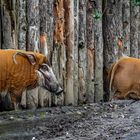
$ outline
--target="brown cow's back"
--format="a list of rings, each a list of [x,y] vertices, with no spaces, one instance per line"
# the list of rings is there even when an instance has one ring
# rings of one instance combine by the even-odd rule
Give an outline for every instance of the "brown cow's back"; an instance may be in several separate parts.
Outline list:
[[[129,98],[130,93],[131,94],[135,95],[136,98],[139,98],[140,94],[140,60],[135,58],[127,57],[123,57],[125,58],[122,58],[113,66],[114,70],[112,70],[111,75],[110,88],[112,88],[113,87],[116,93],[116,98],[122,99]]]
[[[8,90],[9,93],[16,97],[20,95],[21,95],[22,91],[26,88],[30,86],[32,86],[36,85],[37,81],[37,76],[36,71],[41,64],[46,62],[47,61],[45,56],[41,54],[37,53],[21,51],[22,50],[0,50],[0,92],[7,90]],[[16,55],[16,59],[15,59],[17,63],[13,60],[13,55],[18,52],[23,52],[28,54],[32,54],[35,56],[36,60],[36,61],[35,65],[32,65],[28,60],[26,57],[20,55]]]
[[[32,84],[32,82],[36,80],[37,77],[35,73],[36,65],[34,66],[31,65],[27,59],[26,59],[22,56],[16,56],[17,64],[13,61],[13,55],[14,55],[16,51],[6,50],[7,51],[2,50],[4,51],[0,51],[0,79],[1,81],[0,86],[0,90],[2,91],[6,89],[4,88],[8,88],[10,90],[14,90],[23,87],[23,88],[27,85]]]

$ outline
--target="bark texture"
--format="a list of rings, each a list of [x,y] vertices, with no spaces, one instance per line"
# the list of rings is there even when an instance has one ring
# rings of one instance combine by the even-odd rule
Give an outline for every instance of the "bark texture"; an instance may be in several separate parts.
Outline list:
[[[78,67],[79,65],[78,71],[79,87],[79,98],[78,96],[79,103],[81,103],[85,102],[86,98],[86,70],[85,68],[87,67],[86,58],[87,58],[86,51],[86,0],[80,0],[79,3],[79,22],[80,20],[79,25],[79,33],[78,48],[78,55],[79,63]]]
[[[74,10],[73,12],[74,5],[74,1],[72,0],[64,0],[64,4],[65,10],[66,11],[68,12],[65,12],[65,26],[66,42],[65,41],[66,49],[66,69],[67,73],[66,74],[66,87],[65,100],[65,104],[68,105],[72,105],[70,104],[74,105],[74,93],[73,88],[74,84],[73,80],[74,68]]]
[[[130,44],[131,42],[130,54],[133,58],[134,57],[138,58],[138,39],[139,41],[138,36],[139,29],[138,31],[138,25],[140,21],[139,16],[139,6],[135,6],[134,3],[131,2],[130,5],[130,19],[131,17],[130,26],[130,32],[131,30],[130,37]]]
[[[124,54],[130,56],[130,2],[128,0],[124,0],[122,7],[122,15],[123,19],[122,20],[123,24],[122,22],[123,26],[123,38],[124,42],[123,43],[124,47],[123,50]]]
[[[140,57],[140,7],[131,1],[125,0],[76,0],[0,0],[0,48],[3,49],[12,49],[10,48],[25,50],[29,50],[45,54],[52,65],[55,75],[65,91],[58,97],[53,95],[40,87],[29,91],[24,91],[22,101],[23,106],[30,108],[42,107],[56,105],[76,105],[85,103],[98,102],[102,100],[108,100],[109,96],[106,79],[110,65],[118,59],[124,54],[129,56]]]
[[[103,101],[103,43],[102,32],[103,34],[102,29],[102,17],[99,17],[99,19],[94,18],[94,37],[95,53],[95,65],[96,63],[95,68],[95,102],[98,102]],[[94,9],[95,14],[99,13],[99,15],[102,11],[102,2],[97,0],[95,2],[95,11]]]
[[[62,85],[62,86],[64,89],[64,91],[59,97],[55,96],[53,98],[53,103],[56,105],[63,105],[64,103],[64,94],[62,94],[66,92],[66,75],[66,70],[65,66],[66,58],[65,51],[66,51],[64,43],[64,21],[65,23],[64,14],[64,10],[65,12],[64,5],[64,1],[62,0],[55,0],[54,3],[54,34],[53,42],[54,40],[53,49],[53,61],[52,59],[54,69],[56,74],[57,78]]]
[[[104,73],[104,84],[105,82],[104,87],[105,93],[107,93],[107,97],[104,98],[108,98],[109,94],[108,87],[106,81],[108,70],[108,69],[111,65],[114,62],[121,56],[123,48],[123,46],[119,47],[117,44],[117,42],[121,39],[122,41],[122,2],[124,1],[120,0],[121,1],[113,0],[106,0],[108,1],[103,1],[103,25],[102,23],[103,27],[102,26],[103,30],[103,53]]]
[[[87,3],[87,18],[86,16],[87,24],[86,29],[87,35],[86,33],[87,41],[87,74],[86,79],[87,95],[87,101],[90,102],[94,102],[94,93],[95,88],[94,86],[95,82],[94,75],[95,77],[94,73],[94,69],[95,65],[94,64],[95,60],[94,62],[95,53],[94,38],[94,30],[95,26],[94,28],[93,14],[95,6],[95,3],[92,1],[88,0]]]
[[[27,17],[26,8],[27,4],[26,0],[19,0],[18,3],[18,19],[17,17],[18,23],[18,49],[25,50],[26,50],[26,48],[27,40],[26,42],[27,36],[27,20],[26,15]]]
[[[74,78],[73,76],[74,80],[74,104],[77,105],[78,105],[78,88],[79,84],[78,77],[78,43],[79,35],[78,37],[79,33],[78,35],[79,31],[78,33],[79,29],[79,0],[74,0]]]

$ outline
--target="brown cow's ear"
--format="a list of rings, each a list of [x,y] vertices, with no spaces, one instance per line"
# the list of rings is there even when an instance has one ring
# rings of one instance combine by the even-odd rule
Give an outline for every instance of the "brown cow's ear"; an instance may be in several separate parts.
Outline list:
[[[45,56],[44,57],[43,63],[47,64],[47,65],[51,66],[49,59]]]
[[[27,54],[27,57],[29,61],[32,65],[35,65],[36,63],[36,59],[34,55],[32,54]]]
[[[36,59],[35,55],[34,54],[30,54],[22,52],[17,52],[13,55],[13,59],[15,63],[17,63],[16,60],[16,55],[20,55],[27,58],[29,62],[33,65],[35,65],[37,60]]]

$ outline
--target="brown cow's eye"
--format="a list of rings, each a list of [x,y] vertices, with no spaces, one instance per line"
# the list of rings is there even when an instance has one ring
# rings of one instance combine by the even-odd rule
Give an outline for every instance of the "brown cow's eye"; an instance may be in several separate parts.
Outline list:
[[[45,71],[47,70],[48,72],[48,67],[46,65],[42,65],[41,68],[42,69]]]
[[[43,70],[46,70],[47,68],[44,64],[42,67]]]

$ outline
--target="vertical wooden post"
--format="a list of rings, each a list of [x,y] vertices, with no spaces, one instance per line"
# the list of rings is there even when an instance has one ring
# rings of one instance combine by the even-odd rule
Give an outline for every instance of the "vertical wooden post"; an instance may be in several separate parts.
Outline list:
[[[64,0],[54,0],[54,31],[53,38],[54,42],[53,47],[53,67],[56,75],[59,82],[62,86],[64,90],[65,93],[66,91],[66,82],[65,75],[66,71],[65,64],[66,59],[65,52],[66,51],[64,43],[64,21],[65,23],[64,14]],[[64,103],[64,95],[62,92],[61,96],[53,96],[53,103],[56,105],[63,105]]]
[[[140,21],[139,21],[140,19],[138,18],[139,12],[139,6],[134,5],[134,4],[131,0],[130,7],[130,19],[131,17],[130,26],[130,33],[131,31],[130,36],[130,46],[131,44],[130,51],[130,55],[133,57],[137,57],[138,59],[138,39],[139,41],[138,34],[139,30],[138,28],[138,24]]]
[[[39,14],[39,0],[33,1],[35,0],[30,0],[28,1],[27,2],[27,21],[28,25],[27,32],[27,50],[31,50],[37,52],[39,52],[39,39],[40,31],[39,33],[40,29],[39,31],[40,27]]]
[[[139,33],[138,34],[138,38],[140,38],[140,21],[138,25]],[[139,52],[139,59],[140,57],[140,39],[138,39]],[[140,7],[139,9],[139,21],[140,19]]]
[[[47,9],[46,15],[47,17],[47,25],[46,23],[47,27],[46,25],[47,33],[47,37],[48,51],[49,55],[48,56],[50,60],[51,64],[52,63],[52,59],[53,49],[53,44],[54,46],[53,42],[54,28],[54,0],[47,0],[47,5],[46,3],[47,7],[46,5]]]
[[[86,58],[87,60],[86,47],[86,0],[79,0],[79,22],[80,20],[79,25],[79,35],[78,50],[78,56],[79,60],[78,67],[79,65],[78,72],[79,88],[79,103],[81,103],[85,102],[86,98],[86,69],[87,65]]]
[[[18,20],[17,18],[18,22],[18,49],[25,50],[26,50],[26,48],[27,40],[26,42],[27,36],[26,37],[27,34],[27,22],[26,15],[27,17],[26,13],[27,15],[26,10],[26,5],[27,7],[26,2],[26,0],[19,0],[18,3]]]
[[[2,0],[0,0],[0,18],[1,16],[0,21],[0,50],[2,47]]]
[[[86,35],[87,39],[87,78],[86,82],[87,94],[87,100],[89,103],[93,103],[94,101],[94,87],[95,89],[94,84],[95,81],[94,77],[95,79],[94,70],[94,57],[95,53],[94,55],[95,50],[93,49],[95,49],[94,46],[94,29],[95,27],[93,25],[93,15],[94,11],[93,13],[94,7],[94,1],[92,1],[88,0],[87,3],[87,23],[86,27],[87,37]]]
[[[108,69],[112,63],[116,61],[118,58],[118,48],[117,44],[118,38],[121,38],[122,36],[122,0],[118,1],[117,0],[111,1],[106,0],[108,1],[103,1],[103,33],[104,51],[104,67],[105,71],[108,71]],[[108,88],[106,92],[109,93]],[[113,94],[109,95],[112,96],[112,95]],[[108,94],[107,96],[109,96]]]
[[[99,102],[103,100],[103,46],[102,29],[102,17],[96,18],[97,14],[96,16],[97,12],[100,16],[100,13],[102,13],[102,1],[95,0],[95,4],[94,17],[95,17],[94,20],[94,36],[95,52],[95,102]]]
[[[78,46],[79,32],[79,0],[74,0],[74,32],[75,30],[74,35],[75,35],[74,38],[75,39],[74,44],[74,104],[77,105],[78,103],[78,85],[79,87],[78,82],[79,82],[78,79]]]
[[[10,5],[11,3],[10,7],[10,11],[11,25],[11,31],[12,35],[11,33],[12,40],[13,48],[16,49],[18,48],[17,33],[17,22],[16,9],[17,11],[16,7],[17,9],[16,4],[17,4],[16,0],[10,0]]]
[[[67,105],[74,104],[74,99],[73,82],[73,78],[74,70],[73,72],[74,65],[74,61],[73,63],[74,59],[74,1],[72,0],[64,0],[65,14],[65,26],[66,42],[65,41],[66,48],[66,86],[65,103]]]
[[[122,7],[122,16],[123,20],[122,18],[123,26],[123,43],[124,47],[123,48],[124,54],[128,55],[129,57],[130,55],[130,1],[126,0],[124,0]]]
[[[40,28],[39,11],[39,0],[28,0],[27,3],[27,24],[28,22],[27,27],[27,50],[33,51],[35,52],[39,52],[39,42],[40,32]],[[38,101],[38,94],[39,96],[38,88],[35,88],[33,92],[33,90],[27,90],[27,107],[30,108],[35,108],[37,107],[39,102]]]
[[[41,35],[45,33],[46,35],[47,42],[48,48],[48,59],[50,59],[52,54],[51,54],[53,50],[53,38],[54,22],[54,16],[53,12],[54,0],[41,0],[39,1],[39,5],[40,11],[39,9],[40,23],[40,33]]]
[[[11,30],[12,26],[11,28],[11,22],[10,13],[8,8],[8,4],[10,4],[6,1],[1,1],[2,3],[2,11],[1,15],[2,25],[2,49],[9,49],[13,48],[12,39],[11,33],[12,34]],[[6,2],[8,3],[5,3]]]

